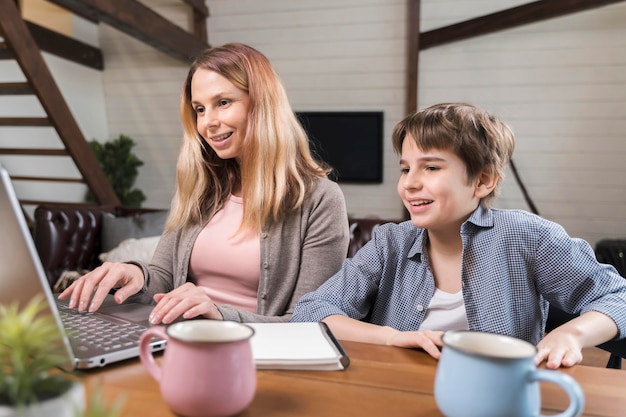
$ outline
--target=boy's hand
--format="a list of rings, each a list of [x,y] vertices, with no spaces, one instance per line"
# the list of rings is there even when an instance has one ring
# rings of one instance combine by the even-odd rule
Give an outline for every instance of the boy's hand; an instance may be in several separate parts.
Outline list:
[[[538,343],[537,347],[538,351],[535,357],[535,362],[538,366],[541,362],[546,361],[546,368],[551,369],[556,369],[560,367],[570,367],[582,362],[582,347],[578,339],[572,334],[562,329],[559,332],[558,328],[548,334]]]
[[[592,347],[619,336],[618,328],[613,319],[602,313],[595,311],[589,311],[561,325],[545,336],[537,345],[538,352],[535,358],[535,363],[538,364],[545,360],[547,369],[556,369],[561,366],[568,367],[578,364],[582,361],[582,349],[586,347]]]
[[[421,348],[431,356],[436,359],[439,359],[441,354],[441,347],[443,346],[442,337],[445,332],[439,331],[396,331],[392,332],[386,342],[387,345],[406,348]]]

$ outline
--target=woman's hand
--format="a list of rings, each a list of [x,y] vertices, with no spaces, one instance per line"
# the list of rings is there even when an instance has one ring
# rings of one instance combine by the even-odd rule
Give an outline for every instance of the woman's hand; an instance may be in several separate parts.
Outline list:
[[[188,282],[183,285],[167,293],[159,293],[154,295],[154,299],[157,303],[149,318],[150,324],[168,324],[180,317],[187,319],[202,316],[206,318],[222,320],[223,316],[204,289]]]
[[[93,312],[97,310],[102,304],[105,298],[111,289],[117,288],[114,297],[115,301],[119,304],[138,292],[143,288],[144,280],[143,272],[140,267],[132,264],[105,262],[94,270],[82,276],[74,282],[58,296],[61,299],[71,298],[68,304],[70,308],[77,308],[82,312],[86,311]]]

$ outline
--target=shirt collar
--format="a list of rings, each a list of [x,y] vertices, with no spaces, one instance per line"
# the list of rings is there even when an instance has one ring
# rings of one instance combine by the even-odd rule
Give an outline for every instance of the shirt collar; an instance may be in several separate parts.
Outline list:
[[[408,253],[408,258],[412,258],[417,255],[419,261],[421,261],[427,239],[427,234],[425,229],[421,228],[416,229],[416,237],[414,242],[411,248]]]
[[[486,209],[479,205],[477,209],[472,213],[468,219],[463,225],[462,230],[467,223],[471,223],[477,226],[482,227],[492,227],[494,224],[493,214],[490,209]]]
[[[493,227],[494,221],[491,209],[486,209],[479,205],[475,211],[470,216],[467,221],[465,221],[461,227],[461,233],[465,232],[469,226],[471,224],[482,228]],[[411,258],[417,255],[419,256],[419,260],[421,260],[428,237],[427,236],[426,229],[418,228],[417,231],[416,238],[411,248],[408,253],[408,257]]]

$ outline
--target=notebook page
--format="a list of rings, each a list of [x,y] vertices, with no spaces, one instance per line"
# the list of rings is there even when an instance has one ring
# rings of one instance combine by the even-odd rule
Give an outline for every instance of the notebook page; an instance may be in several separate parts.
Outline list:
[[[253,356],[257,365],[264,365],[265,369],[274,367],[266,365],[274,365],[276,369],[284,368],[299,369],[308,369],[316,364],[323,365],[331,365],[331,369],[344,369],[340,362],[342,355],[320,323],[310,322],[308,323],[247,323],[256,331],[251,340]]]

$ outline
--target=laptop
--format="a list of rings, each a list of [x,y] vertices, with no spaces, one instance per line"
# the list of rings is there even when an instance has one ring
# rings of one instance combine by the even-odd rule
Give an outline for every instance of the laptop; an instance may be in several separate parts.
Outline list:
[[[0,165],[0,303],[7,305],[17,301],[21,308],[38,293],[45,297],[49,314],[55,318],[68,355],[67,369],[85,369],[101,367],[116,362],[139,356],[138,340],[140,336],[149,325],[148,318],[152,306],[135,303],[125,303],[119,306],[110,295],[97,313],[80,313],[75,309],[69,309],[66,301],[59,300],[51,290],[20,204],[8,172],[4,166]],[[152,340],[151,345],[154,352],[165,348],[165,340]]]

